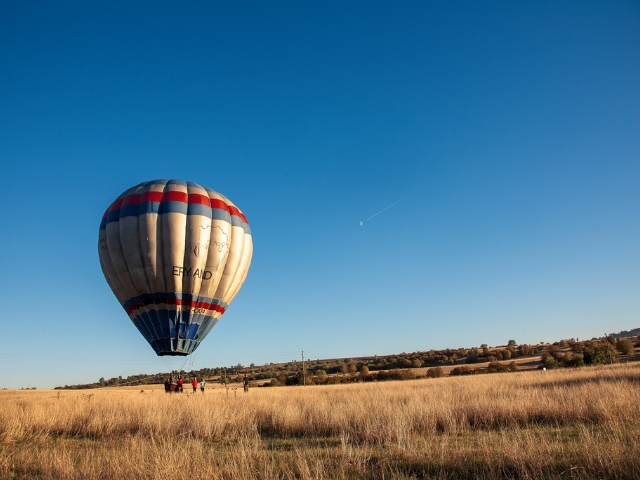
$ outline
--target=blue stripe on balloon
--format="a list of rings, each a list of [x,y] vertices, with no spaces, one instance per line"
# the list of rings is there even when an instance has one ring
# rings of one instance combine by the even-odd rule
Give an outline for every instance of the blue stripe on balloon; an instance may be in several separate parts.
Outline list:
[[[171,292],[158,292],[151,294],[143,294],[126,300],[123,304],[123,308],[127,309],[132,305],[140,302],[145,304],[147,307],[151,307],[155,304],[173,303],[178,299],[182,300],[183,303],[196,302],[205,302],[214,305],[218,305],[226,309],[228,304],[218,299],[196,295]],[[181,306],[172,306],[171,309],[173,312],[177,308],[181,308]]]
[[[211,214],[211,219],[214,220],[222,220],[231,223],[231,216],[227,210],[220,209],[216,208],[213,208]]]
[[[136,204],[130,204],[120,208],[119,213],[119,218],[122,218],[130,216],[138,216],[138,205]]]
[[[191,341],[202,341],[210,329],[211,323],[215,324],[218,320],[211,316],[201,316],[202,320],[201,324],[196,324],[180,323],[174,327],[170,327],[169,322],[157,322],[157,320],[163,317],[168,320],[168,315],[162,315],[163,311],[159,310],[157,317],[149,316],[142,314],[134,317],[132,321],[148,342],[153,345],[158,345],[163,344],[161,351],[168,352],[173,351],[169,343],[162,340],[177,339]],[[150,321],[154,321],[153,326]],[[171,312],[163,312],[169,314]]]
[[[201,215],[206,217],[211,218],[212,212],[211,207],[205,205],[193,203],[188,205],[188,209],[187,214],[190,215]]]
[[[118,210],[114,210],[108,213],[106,224],[107,223],[117,222],[119,219],[119,208]]]
[[[159,214],[176,213],[181,213],[186,215],[188,210],[188,204],[181,202],[161,202],[159,212]]]
[[[160,206],[160,202],[143,202],[139,204],[138,205],[138,215],[142,215],[151,213],[155,213],[155,214],[159,213]]]
[[[240,227],[244,230],[246,234],[251,234],[250,228],[248,224],[243,222],[243,221],[240,217],[233,215],[231,217],[231,222],[232,226]]]
[[[120,218],[131,216],[137,216],[151,213],[155,214],[176,213],[181,213],[187,215],[199,215],[207,217],[213,220],[221,220],[230,223],[234,226],[242,227],[246,233],[251,234],[249,225],[244,223],[241,218],[230,214],[224,209],[213,208],[200,204],[188,204],[181,202],[143,202],[137,205],[133,204],[124,206],[119,209],[109,212],[107,217],[103,218],[100,225],[100,229],[106,228],[106,224],[119,221]]]
[[[151,346],[158,355],[167,355],[178,352],[181,354],[187,355],[193,353],[198,347],[201,341],[195,340],[181,340],[181,348],[178,350],[175,345],[177,341],[171,338],[163,338],[151,342]]]

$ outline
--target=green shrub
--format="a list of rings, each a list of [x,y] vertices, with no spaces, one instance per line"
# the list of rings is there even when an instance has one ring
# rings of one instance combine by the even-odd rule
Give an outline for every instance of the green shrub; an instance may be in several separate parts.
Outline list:
[[[551,356],[544,356],[542,359],[541,366],[540,368],[552,369],[559,368],[559,364],[557,360]]]
[[[572,367],[581,367],[585,366],[584,358],[582,354],[575,354],[570,357],[569,358],[567,362],[567,366]]]
[[[635,348],[633,344],[630,340],[626,339],[621,339],[617,341],[616,346],[616,350],[621,353],[625,355],[632,356],[635,354]]]
[[[453,376],[471,375],[479,373],[477,371],[477,370],[465,365],[459,367],[457,367],[451,370],[450,374],[448,375]]]
[[[584,363],[587,365],[608,364],[617,363],[617,353],[612,345],[608,342],[594,347],[585,347],[583,353]]]

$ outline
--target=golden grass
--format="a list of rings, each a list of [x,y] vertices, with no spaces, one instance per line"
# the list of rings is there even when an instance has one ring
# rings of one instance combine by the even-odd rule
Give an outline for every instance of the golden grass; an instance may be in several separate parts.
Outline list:
[[[234,479],[265,478],[640,478],[640,366],[617,366],[366,384],[251,389],[248,394],[217,389],[194,395],[119,389],[51,392],[2,392],[0,396],[0,478],[124,479],[187,478]]]

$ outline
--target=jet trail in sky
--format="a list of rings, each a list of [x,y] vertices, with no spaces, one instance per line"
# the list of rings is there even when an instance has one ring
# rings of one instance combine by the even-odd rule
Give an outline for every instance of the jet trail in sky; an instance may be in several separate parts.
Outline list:
[[[419,190],[415,190],[409,194],[399,200],[395,202],[368,218],[364,221],[360,221],[360,226],[363,226],[364,222],[366,222],[370,220],[380,214],[411,196],[417,192]]]

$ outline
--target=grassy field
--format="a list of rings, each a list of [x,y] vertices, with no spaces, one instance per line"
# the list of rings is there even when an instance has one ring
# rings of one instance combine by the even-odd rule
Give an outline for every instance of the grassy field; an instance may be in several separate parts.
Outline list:
[[[241,390],[212,389],[203,394],[168,395],[158,389],[111,389],[76,391],[0,391],[0,478],[129,479],[369,478],[640,478],[640,369],[637,364],[410,381],[312,387],[255,388],[245,395]]]

